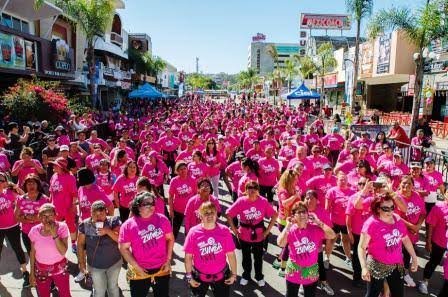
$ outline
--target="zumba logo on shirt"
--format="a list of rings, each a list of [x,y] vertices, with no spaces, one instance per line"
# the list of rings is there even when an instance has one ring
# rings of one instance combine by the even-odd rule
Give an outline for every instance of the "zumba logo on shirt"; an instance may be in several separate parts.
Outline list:
[[[413,202],[409,202],[407,206],[407,211],[406,213],[407,217],[411,217],[416,215],[420,213],[421,210],[419,206],[414,204]]]
[[[267,164],[269,165],[266,165],[262,167],[264,172],[269,173],[275,172],[275,170],[274,166],[271,165],[271,164]]]
[[[11,202],[11,201],[4,198],[5,197],[0,197],[0,213],[4,213],[5,212],[10,208],[12,203]]]
[[[62,192],[63,188],[63,187],[57,179],[56,181],[51,184],[51,191],[54,192]]]
[[[176,188],[177,191],[179,195],[187,195],[191,193],[192,192],[192,188],[188,185],[187,184],[183,184],[182,186]]]
[[[250,221],[255,221],[261,218],[262,216],[262,215],[261,211],[257,210],[257,208],[255,207],[251,207],[250,209],[246,210],[243,211],[244,217],[245,215],[245,220]]]
[[[192,167],[194,168],[190,168],[190,169],[192,176],[197,177],[202,176],[203,174],[203,170],[202,172],[201,168],[197,167]]]
[[[152,246],[156,245],[158,239],[159,239],[164,236],[163,235],[163,230],[159,227],[160,228],[156,228],[154,225],[150,224],[147,228],[139,231],[138,234],[142,240],[143,245],[144,244],[149,244]]]
[[[438,185],[438,181],[434,178],[431,176],[427,176],[428,183],[432,186],[436,186]]]
[[[402,235],[398,229],[393,229],[392,233],[388,233],[382,236],[385,240],[386,244],[386,249],[391,251],[399,247],[399,244],[401,240],[402,236]]]
[[[223,248],[221,243],[216,241],[213,237],[208,237],[207,241],[203,241],[199,242],[198,246],[199,248],[201,258],[205,260],[214,260],[216,255],[222,252]]]
[[[316,244],[312,241],[310,241],[308,237],[304,237],[299,241],[294,242],[294,247],[297,255],[301,257],[306,257],[311,253],[316,250]]]
[[[136,187],[134,183],[130,183],[128,184],[123,186],[123,187],[125,194],[128,194],[136,192]]]
[[[399,168],[395,168],[393,169],[392,169],[390,173],[392,177],[393,176],[399,176],[403,175],[403,171]]]

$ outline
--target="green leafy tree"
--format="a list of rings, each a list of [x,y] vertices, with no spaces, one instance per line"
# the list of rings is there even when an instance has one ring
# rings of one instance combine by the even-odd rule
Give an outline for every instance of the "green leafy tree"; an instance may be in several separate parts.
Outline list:
[[[95,82],[95,59],[94,46],[96,39],[103,35],[106,31],[107,27],[111,25],[115,9],[115,0],[56,0],[55,4],[59,7],[78,24],[85,35],[87,43],[86,57],[90,82],[90,86],[89,89],[93,105],[94,107],[96,105]],[[43,4],[44,0],[35,0],[35,6],[38,8]]]
[[[357,82],[359,67],[359,51],[360,39],[361,23],[364,18],[371,16],[373,7],[373,0],[346,0],[346,8],[348,12],[352,15],[352,17],[356,22],[356,33],[355,46],[354,69],[354,75],[353,90],[352,94],[355,95],[357,88]],[[354,99],[352,97],[352,105]]]
[[[391,30],[400,30],[404,32],[408,38],[410,42],[416,46],[418,52],[415,58],[416,69],[415,88],[414,98],[412,112],[412,119],[410,132],[410,136],[414,136],[419,115],[419,111],[421,103],[421,97],[424,62],[423,52],[430,46],[431,42],[440,38],[446,37],[448,33],[448,23],[446,20],[448,1],[446,0],[433,1],[427,0],[425,6],[416,11],[412,11],[407,7],[399,8],[395,7],[388,10],[380,10],[371,20],[368,26],[369,37],[374,39],[385,32]]]
[[[300,73],[299,70],[298,66],[295,61],[294,59],[289,59],[285,61],[285,63],[284,67],[281,68],[281,70],[285,78],[287,78],[288,84],[288,93],[291,89],[291,84],[293,79]]]
[[[216,87],[216,83],[210,78],[202,74],[196,73],[191,73],[193,74],[188,74],[186,77],[186,82],[193,90],[204,89],[215,89]]]
[[[317,72],[316,71],[315,65],[311,57],[309,56],[304,56],[294,55],[294,59],[296,59],[298,65],[298,69],[302,79],[307,79],[312,78],[313,73]]]

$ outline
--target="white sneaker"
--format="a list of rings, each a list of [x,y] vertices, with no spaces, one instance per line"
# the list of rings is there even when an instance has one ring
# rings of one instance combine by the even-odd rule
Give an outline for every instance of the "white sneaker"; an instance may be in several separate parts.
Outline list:
[[[333,296],[334,295],[334,291],[327,282],[323,283],[322,281],[320,286],[323,291],[325,291],[326,294],[330,296]]]
[[[304,288],[302,284],[299,289],[299,293],[300,295],[304,295]]]
[[[85,276],[85,274],[81,272],[79,272],[79,273],[74,279],[75,282],[82,282],[80,281],[84,280]]]
[[[416,287],[416,284],[412,278],[409,274],[407,274],[404,276],[404,280],[407,286],[412,287]]]
[[[425,282],[420,282],[418,287],[418,291],[422,294],[428,295],[426,294],[428,294],[428,290],[427,285]]]
[[[242,286],[246,286],[248,284],[248,280],[243,278],[241,278],[240,281],[240,285]]]
[[[263,278],[262,280],[258,280],[257,283],[259,287],[264,287],[265,285],[265,281]]]
[[[344,262],[345,262],[345,263],[348,267],[352,268],[352,260],[350,258],[346,258]]]

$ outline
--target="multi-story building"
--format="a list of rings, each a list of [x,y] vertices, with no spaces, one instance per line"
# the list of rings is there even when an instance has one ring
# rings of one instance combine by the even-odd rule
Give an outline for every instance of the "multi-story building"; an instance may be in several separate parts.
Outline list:
[[[149,55],[152,55],[152,41],[149,35],[145,33],[129,33],[129,49],[137,51],[141,53],[149,53]],[[141,74],[136,72],[136,69],[132,69],[135,65],[129,65],[133,71],[132,80],[137,86],[140,82],[145,81],[154,84],[156,83],[156,78],[148,75]]]
[[[165,61],[166,62],[166,66],[158,76],[158,82],[162,89],[162,91],[168,94],[177,94],[178,90],[178,75],[177,68],[171,64]]]
[[[250,44],[248,51],[248,67],[256,70],[259,75],[264,75],[270,73],[277,68],[276,63],[273,58],[268,52],[270,47],[275,47],[277,51],[278,55],[278,65],[280,68],[284,66],[285,61],[293,57],[294,55],[299,53],[299,43],[270,43],[262,41],[255,41]]]

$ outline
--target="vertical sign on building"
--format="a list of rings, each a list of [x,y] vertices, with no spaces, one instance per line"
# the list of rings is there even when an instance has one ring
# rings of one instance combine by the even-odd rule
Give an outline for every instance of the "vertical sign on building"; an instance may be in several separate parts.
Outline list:
[[[380,36],[378,40],[378,55],[377,68],[376,73],[379,74],[388,73],[390,70],[390,64],[391,42],[391,34],[385,34],[387,35]]]
[[[303,57],[304,56],[306,55],[306,51],[308,39],[308,35],[307,31],[305,31],[301,30],[299,33],[299,55]]]

